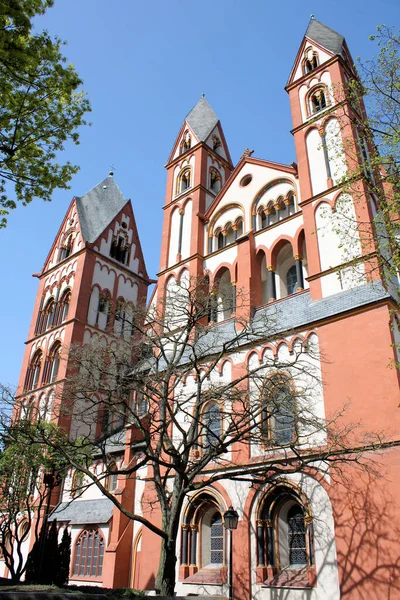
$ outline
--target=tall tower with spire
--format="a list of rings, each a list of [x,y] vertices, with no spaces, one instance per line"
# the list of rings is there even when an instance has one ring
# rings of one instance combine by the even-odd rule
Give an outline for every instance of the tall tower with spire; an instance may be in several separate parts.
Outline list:
[[[63,395],[63,388],[69,365],[69,349],[71,344],[106,339],[111,332],[115,335],[129,335],[127,322],[130,308],[138,302],[145,303],[149,281],[142,253],[131,201],[122,196],[111,171],[109,176],[81,197],[74,197],[68,209],[41,271],[35,275],[40,281],[25,350],[17,396],[19,409],[27,415],[37,413],[43,418],[54,419],[68,431],[78,426],[78,421],[74,424],[74,417],[59,410]],[[101,427],[100,422],[92,425],[97,428]]]

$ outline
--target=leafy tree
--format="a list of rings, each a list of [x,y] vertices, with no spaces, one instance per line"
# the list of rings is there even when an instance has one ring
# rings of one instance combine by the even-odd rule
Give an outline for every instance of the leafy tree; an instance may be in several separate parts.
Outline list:
[[[72,140],[75,144],[79,143],[79,127],[87,122],[82,118],[90,108],[87,98],[79,88],[82,82],[73,65],[67,65],[61,50],[63,42],[56,37],[51,37],[48,32],[32,33],[32,18],[45,12],[47,8],[53,5],[53,0],[13,0],[0,2],[0,215],[0,228],[6,225],[6,216],[20,201],[25,205],[37,196],[49,202],[55,188],[69,188],[68,183],[78,168],[70,163],[60,164],[57,160],[59,151],[63,150],[66,141]]]
[[[373,219],[373,228],[358,215],[357,221],[353,216],[345,216],[346,227],[342,228],[342,246],[355,245],[349,238],[360,239],[364,254],[371,252],[375,255],[369,262],[370,268],[378,268],[388,283],[397,278],[400,267],[400,225],[399,221],[400,207],[400,33],[384,25],[377,26],[377,33],[369,38],[377,45],[378,54],[370,60],[362,62],[359,58],[357,66],[358,74],[354,71],[354,77],[349,80],[344,89],[335,89],[334,94],[337,101],[345,100],[339,120],[341,124],[342,140],[333,141],[330,150],[338,156],[344,153],[348,170],[340,182],[345,192],[351,195],[357,210],[358,202],[364,203],[367,197]],[[356,136],[356,144],[347,136],[349,123]]]
[[[148,315],[138,307],[128,326],[119,327],[122,337],[117,340],[110,337],[108,345],[86,345],[69,348],[70,370],[61,401],[63,415],[68,414],[72,422],[70,440],[47,439],[45,430],[42,441],[85,477],[75,494],[80,494],[90,485],[95,485],[129,518],[141,523],[161,538],[161,552],[156,586],[164,595],[173,595],[175,584],[176,547],[181,511],[189,493],[203,489],[222,479],[265,484],[280,475],[302,472],[310,465],[322,471],[333,465],[359,461],[363,450],[383,446],[381,439],[364,436],[361,441],[352,425],[341,426],[339,415],[327,421],[319,417],[316,405],[321,397],[318,349],[311,343],[295,343],[291,352],[284,352],[285,345],[277,345],[277,353],[266,351],[262,359],[247,365],[244,360],[249,344],[262,346],[269,342],[292,336],[291,332],[281,332],[273,306],[250,323],[239,319],[222,325],[208,323],[210,313],[226,310],[232,298],[222,298],[208,290],[206,280],[181,282],[167,297],[166,305],[159,299]],[[113,494],[109,482],[116,473],[121,483],[133,478],[146,482],[143,514],[136,514],[122,494]],[[243,463],[243,450],[267,445],[280,447],[280,452],[263,453],[263,461]],[[111,457],[127,445],[130,454],[118,468]],[[150,512],[153,504],[160,508],[161,521],[154,521]],[[233,360],[237,366],[236,373],[229,377],[223,372]],[[104,469],[92,469],[94,458],[103,460]],[[245,300],[236,294],[236,309],[238,315]],[[102,421],[102,433],[98,431],[98,423]]]
[[[7,422],[3,421],[2,441],[4,448],[0,460],[0,547],[13,581],[19,581],[24,573],[27,567],[22,549],[31,534],[38,541],[41,521],[48,507],[52,486],[43,485],[43,473],[61,472],[65,464],[64,459],[56,455],[51,449],[40,442],[44,431],[47,439],[54,439],[60,435],[56,427],[52,424],[44,422],[38,423],[32,423],[23,418],[14,423],[9,421],[10,416],[6,415]],[[3,398],[9,399],[9,392],[3,389]]]

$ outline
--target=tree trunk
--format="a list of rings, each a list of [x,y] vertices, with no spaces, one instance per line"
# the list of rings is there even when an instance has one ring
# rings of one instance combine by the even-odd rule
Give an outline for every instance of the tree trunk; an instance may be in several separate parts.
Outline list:
[[[159,565],[156,581],[156,588],[161,595],[174,596],[175,589],[176,575],[176,541],[168,539],[168,540],[163,539],[161,545],[161,549]]]

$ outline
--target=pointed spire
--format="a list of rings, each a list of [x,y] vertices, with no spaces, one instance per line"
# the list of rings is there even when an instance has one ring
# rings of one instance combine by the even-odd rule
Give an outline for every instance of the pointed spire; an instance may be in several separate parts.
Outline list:
[[[201,141],[205,141],[208,137],[218,122],[219,120],[216,114],[207,101],[203,93],[202,96],[194,107],[186,117],[186,121],[189,125],[200,142]]]
[[[341,55],[344,41],[344,37],[335,31],[325,25],[316,19],[312,14],[306,31],[305,36],[311,39],[329,51],[336,55]]]

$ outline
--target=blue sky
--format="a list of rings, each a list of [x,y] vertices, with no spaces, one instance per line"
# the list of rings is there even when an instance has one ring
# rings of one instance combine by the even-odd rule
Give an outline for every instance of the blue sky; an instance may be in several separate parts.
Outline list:
[[[66,41],[65,54],[76,67],[83,80],[92,104],[91,127],[82,130],[80,146],[68,145],[63,158],[79,165],[81,169],[71,182],[71,189],[56,191],[51,204],[36,199],[27,207],[20,207],[10,216],[8,228],[0,231],[2,291],[0,295],[0,382],[16,385],[38,283],[32,275],[40,270],[73,195],[81,196],[105,177],[113,164],[117,183],[126,197],[132,199],[149,276],[155,277],[159,264],[159,252],[166,174],[164,166],[184,118],[203,92],[221,120],[234,164],[247,146],[255,150],[255,156],[289,164],[296,159],[291,134],[291,121],[288,98],[284,87],[312,12],[316,18],[345,36],[353,56],[369,57],[377,50],[368,38],[378,24],[399,25],[400,5],[399,0],[337,0],[333,2],[270,2],[266,0],[149,0],[143,3],[136,0],[55,0],[55,6],[36,22],[37,29],[46,28]]]

